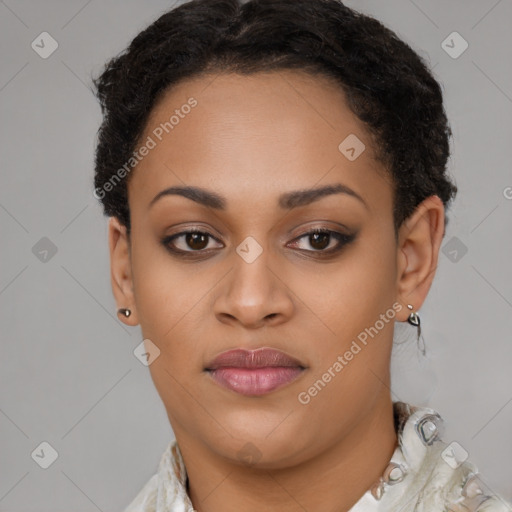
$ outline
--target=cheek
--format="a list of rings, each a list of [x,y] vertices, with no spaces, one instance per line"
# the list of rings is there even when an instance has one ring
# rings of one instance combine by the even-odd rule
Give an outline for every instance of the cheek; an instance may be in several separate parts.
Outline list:
[[[191,378],[198,374],[200,359],[191,357],[198,339],[196,335],[190,335],[190,327],[197,324],[193,317],[197,305],[205,291],[198,288],[197,278],[182,266],[172,262],[165,250],[161,250],[153,240],[133,246],[132,265],[136,307],[143,338],[148,339],[158,347],[159,355],[148,367],[155,387],[163,401],[172,410],[179,409],[180,405],[190,398],[184,390],[191,388]]]
[[[341,426],[350,427],[348,422],[369,411],[380,392],[387,390],[386,384],[389,380],[389,368],[396,311],[392,308],[395,301],[396,250],[386,237],[374,236],[360,241],[360,245],[338,265],[334,265],[317,275],[315,279],[304,280],[301,296],[309,297],[307,303],[329,329],[318,323],[320,331],[327,334],[318,340],[315,371],[300,390],[302,395],[301,409],[311,417],[316,417],[322,426],[322,435],[328,440],[338,435]],[[382,248],[378,251],[374,250],[376,246]]]
[[[211,332],[209,328],[212,324],[210,309],[205,310],[205,306],[221,275],[226,271],[221,269],[201,263],[201,270],[192,263],[181,263],[160,246],[160,241],[142,233],[133,245],[132,256],[132,266],[134,286],[134,293],[138,317],[144,339],[149,339],[160,349],[160,356],[149,366],[152,373],[159,372],[164,380],[170,379],[166,369],[182,381],[186,380],[202,371],[202,352],[205,348],[200,346]]]
[[[319,325],[326,338],[343,344],[348,342],[362,330],[374,324],[381,314],[385,313],[394,304],[396,292],[396,249],[393,243],[392,233],[384,233],[377,230],[373,233],[368,230],[355,241],[340,258],[331,264],[316,264],[314,270],[301,272],[301,278],[296,278],[293,288],[295,294],[309,306],[308,315],[312,314],[322,321]]]
[[[172,263],[171,257],[152,234],[134,233],[132,251],[132,267],[135,299],[137,311],[143,335],[156,343],[162,351],[165,346],[165,341],[174,331],[180,320],[193,306],[194,299],[197,300],[193,285],[190,281],[190,277],[184,272],[182,266]]]

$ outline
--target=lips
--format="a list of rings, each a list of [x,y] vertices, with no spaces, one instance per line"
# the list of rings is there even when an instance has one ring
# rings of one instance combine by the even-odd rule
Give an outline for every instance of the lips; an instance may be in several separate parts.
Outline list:
[[[255,350],[236,349],[222,353],[207,365],[205,369],[215,382],[221,386],[243,395],[252,396],[257,396],[269,393],[290,383],[295,380],[304,372],[305,368],[298,360],[278,350],[267,348],[263,348]]]
[[[218,356],[206,366],[205,370],[213,370],[224,367],[247,368],[251,369],[255,368],[276,367],[298,367],[303,369],[304,367],[298,360],[278,350],[264,347],[256,350],[234,349],[222,353]]]

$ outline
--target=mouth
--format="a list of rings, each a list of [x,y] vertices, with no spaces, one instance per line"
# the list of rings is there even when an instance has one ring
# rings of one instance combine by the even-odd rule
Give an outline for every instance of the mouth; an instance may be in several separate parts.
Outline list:
[[[222,353],[207,365],[205,369],[216,383],[226,388],[246,396],[259,396],[269,393],[290,383],[298,378],[307,369],[298,360],[281,351],[264,347],[256,350],[235,349]]]

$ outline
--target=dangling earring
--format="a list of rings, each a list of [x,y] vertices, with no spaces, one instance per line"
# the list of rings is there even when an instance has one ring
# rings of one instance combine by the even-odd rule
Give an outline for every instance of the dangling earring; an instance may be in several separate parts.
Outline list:
[[[424,357],[426,355],[426,351],[424,339],[421,335],[421,331],[420,318],[418,314],[413,311],[410,314],[407,320],[410,324],[417,327],[417,343]],[[413,306],[408,303],[407,307],[412,310]],[[419,341],[421,337],[421,342]]]
[[[122,315],[127,318],[131,315],[131,311],[130,309],[122,308],[120,310],[119,308],[117,313],[120,315]]]

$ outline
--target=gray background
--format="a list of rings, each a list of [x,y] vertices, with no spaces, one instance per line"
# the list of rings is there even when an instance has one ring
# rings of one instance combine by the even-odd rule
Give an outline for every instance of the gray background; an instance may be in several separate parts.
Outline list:
[[[1,249],[0,292],[1,343],[0,378],[0,511],[122,510],[156,470],[162,452],[174,434],[147,370],[132,353],[142,339],[139,327],[130,329],[117,320],[110,286],[106,220],[92,194],[93,156],[96,132],[101,120],[100,108],[89,89],[91,72],[95,76],[107,59],[122,50],[141,29],[174,4],[168,1],[65,1],[0,0],[0,137],[1,157],[0,220]],[[454,152],[449,164],[459,189],[445,237],[436,279],[421,313],[428,358],[418,358],[412,326],[397,324],[397,337],[408,342],[398,346],[393,357],[393,398],[433,407],[446,419],[445,442],[458,441],[481,471],[485,483],[508,500],[512,499],[512,314],[512,270],[510,265],[512,224],[512,60],[512,0],[365,0],[346,3],[379,18],[429,61],[444,88],[447,112],[454,132]],[[58,459],[47,469],[42,469],[30,455],[45,440],[58,452]],[[459,58],[451,58],[440,44],[455,30],[470,44]],[[41,58],[30,45],[45,30],[60,46],[48,59]],[[39,252],[49,244],[45,237],[57,248],[56,254]]]

